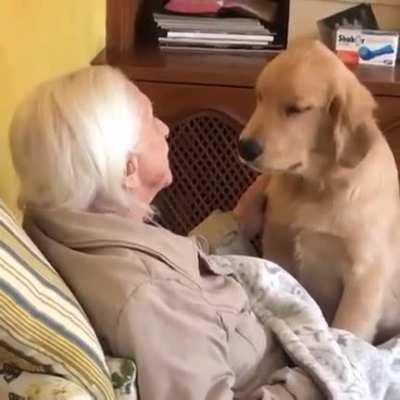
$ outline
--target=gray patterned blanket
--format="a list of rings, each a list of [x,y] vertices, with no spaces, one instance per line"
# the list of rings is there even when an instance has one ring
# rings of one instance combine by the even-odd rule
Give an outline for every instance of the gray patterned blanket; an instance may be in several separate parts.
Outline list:
[[[272,330],[289,356],[297,366],[308,373],[325,398],[335,400],[400,400],[400,337],[393,339],[379,347],[375,347],[345,331],[330,329],[324,319],[318,306],[296,280],[274,263],[257,258],[237,256],[211,256],[209,260],[235,274],[248,293],[253,310],[265,327]]]

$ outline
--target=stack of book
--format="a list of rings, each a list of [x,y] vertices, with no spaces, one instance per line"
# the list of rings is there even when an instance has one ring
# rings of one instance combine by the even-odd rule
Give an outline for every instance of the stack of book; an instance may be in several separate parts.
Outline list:
[[[205,17],[187,16],[168,14],[154,13],[154,19],[161,31],[158,39],[161,47],[167,47],[214,48],[225,48],[248,49],[261,50],[273,47],[275,35],[266,29],[257,19],[251,18],[219,18]]]

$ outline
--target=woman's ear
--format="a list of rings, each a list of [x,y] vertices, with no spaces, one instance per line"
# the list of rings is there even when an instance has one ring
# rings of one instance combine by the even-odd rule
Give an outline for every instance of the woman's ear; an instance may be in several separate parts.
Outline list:
[[[138,188],[140,184],[140,180],[138,170],[138,160],[137,155],[131,152],[128,155],[127,160],[124,179],[123,185],[125,189],[129,192],[133,192]]]
[[[350,71],[346,71],[346,76],[339,77],[336,81],[332,89],[331,96],[328,106],[328,110],[333,122],[333,131],[335,146],[336,158],[337,162],[346,167],[355,167],[364,157],[368,151],[370,146],[370,138],[367,131],[368,123],[373,117],[374,111],[376,107],[376,102],[371,94],[356,78]]]

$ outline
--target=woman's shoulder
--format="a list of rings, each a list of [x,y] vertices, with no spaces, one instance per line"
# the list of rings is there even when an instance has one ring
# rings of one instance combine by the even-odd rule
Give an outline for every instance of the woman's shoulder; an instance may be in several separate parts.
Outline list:
[[[112,271],[112,279],[117,279],[127,286],[134,289],[149,283],[165,286],[175,282],[188,287],[198,287],[198,262],[197,257],[192,260],[187,253],[182,255],[173,257],[166,253],[159,253],[157,249],[126,247],[118,245],[119,246],[108,246],[91,250],[87,250],[90,254],[98,256],[101,263],[106,268],[111,267]]]

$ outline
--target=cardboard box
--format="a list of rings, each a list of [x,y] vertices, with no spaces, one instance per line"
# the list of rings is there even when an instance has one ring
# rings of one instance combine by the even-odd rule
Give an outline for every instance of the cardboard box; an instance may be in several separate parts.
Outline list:
[[[396,64],[399,42],[399,33],[395,32],[390,32],[370,30],[339,28],[336,34],[336,52],[341,59],[346,63],[355,64],[367,64],[393,66]]]

